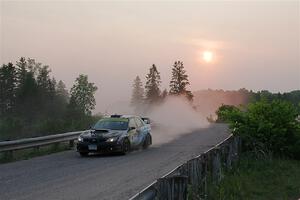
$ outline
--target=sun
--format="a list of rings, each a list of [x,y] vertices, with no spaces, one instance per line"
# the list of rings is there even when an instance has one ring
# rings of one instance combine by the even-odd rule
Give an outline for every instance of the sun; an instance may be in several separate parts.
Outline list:
[[[214,56],[213,52],[209,51],[204,51],[202,55],[202,58],[205,62],[209,63],[213,61]]]

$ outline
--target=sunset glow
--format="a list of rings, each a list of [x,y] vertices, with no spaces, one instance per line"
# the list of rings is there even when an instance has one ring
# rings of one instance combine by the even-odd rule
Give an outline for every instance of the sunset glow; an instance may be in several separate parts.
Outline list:
[[[204,51],[202,57],[202,58],[205,62],[209,63],[213,61],[214,56],[213,52],[209,51]]]

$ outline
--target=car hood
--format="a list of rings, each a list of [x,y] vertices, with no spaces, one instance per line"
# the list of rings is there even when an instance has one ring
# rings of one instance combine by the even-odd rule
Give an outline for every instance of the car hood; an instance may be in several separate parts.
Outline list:
[[[124,133],[125,132],[127,131],[110,130],[106,129],[102,129],[100,130],[88,130],[83,132],[80,136],[85,138],[89,138],[94,137],[92,138],[98,137],[105,138],[118,137]]]

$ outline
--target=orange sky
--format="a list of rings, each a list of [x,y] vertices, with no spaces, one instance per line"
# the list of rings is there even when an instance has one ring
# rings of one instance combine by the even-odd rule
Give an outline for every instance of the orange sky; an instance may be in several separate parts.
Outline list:
[[[91,81],[95,82],[100,90],[96,93],[97,101],[97,110],[101,111],[107,108],[112,101],[123,101],[129,98],[131,91],[130,87],[135,76],[139,75],[144,79],[149,67],[155,62],[161,72],[162,81],[162,89],[168,88],[171,73],[170,68],[174,61],[179,59],[183,61],[189,76],[192,90],[211,88],[216,89],[234,89],[245,88],[255,90],[267,89],[275,92],[280,91],[288,91],[300,88],[300,42],[299,1],[238,1],[226,2],[222,1],[174,2],[170,1],[136,2],[122,1],[118,2],[100,1],[40,1],[1,1],[1,8],[0,12],[1,22],[0,59],[1,63],[14,62],[21,56],[33,58],[44,64],[50,65],[53,74],[57,80],[63,79],[69,88],[79,73],[88,74]],[[209,63],[203,62],[202,53],[206,50],[213,51],[215,60]]]

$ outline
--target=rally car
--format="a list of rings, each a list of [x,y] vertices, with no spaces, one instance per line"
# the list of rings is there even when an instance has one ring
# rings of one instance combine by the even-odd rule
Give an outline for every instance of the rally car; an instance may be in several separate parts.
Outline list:
[[[100,120],[93,126],[88,130],[83,132],[78,138],[77,146],[77,150],[81,156],[86,156],[90,153],[105,152],[118,152],[122,154],[126,154],[131,150],[137,148],[148,148],[152,143],[151,129],[149,120],[143,121],[141,117],[137,116],[129,115],[112,115],[112,116],[104,118]]]

